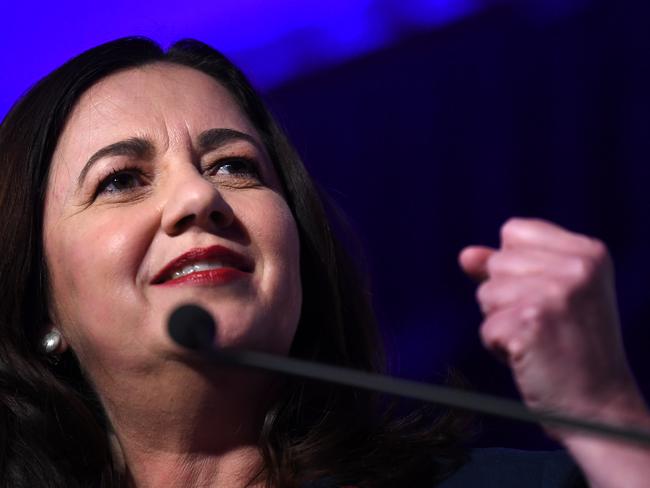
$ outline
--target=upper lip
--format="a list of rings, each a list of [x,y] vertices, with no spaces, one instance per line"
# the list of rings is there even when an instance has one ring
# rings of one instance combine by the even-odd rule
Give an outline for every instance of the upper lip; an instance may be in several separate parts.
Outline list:
[[[247,272],[252,272],[253,268],[253,263],[246,257],[232,250],[220,245],[215,245],[207,247],[199,248],[194,248],[175,258],[166,265],[155,275],[151,281],[152,284],[158,284],[171,279],[173,273],[182,269],[186,266],[199,262],[209,260],[219,261],[225,265]]]

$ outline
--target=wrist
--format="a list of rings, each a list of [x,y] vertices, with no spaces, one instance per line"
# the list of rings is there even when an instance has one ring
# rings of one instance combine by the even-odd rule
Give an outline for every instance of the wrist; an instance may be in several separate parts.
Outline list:
[[[624,486],[632,488],[646,486],[650,475],[650,448],[622,441],[599,437],[576,431],[554,432],[582,469],[592,488],[604,488]],[[640,394],[638,392],[618,395],[605,405],[586,413],[583,418],[618,426],[650,431],[650,413]]]

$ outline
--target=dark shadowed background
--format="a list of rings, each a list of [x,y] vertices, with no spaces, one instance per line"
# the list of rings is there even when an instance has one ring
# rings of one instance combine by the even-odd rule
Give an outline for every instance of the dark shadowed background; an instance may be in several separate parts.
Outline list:
[[[512,395],[515,391],[508,370],[483,351],[476,332],[481,319],[474,301],[474,285],[460,273],[455,256],[468,243],[498,244],[498,227],[510,216],[533,216],[549,219],[569,228],[601,238],[609,245],[617,270],[619,298],[630,360],[647,395],[650,306],[647,287],[650,243],[650,159],[650,6],[625,2],[594,2],[588,7],[559,16],[504,4],[442,29],[415,35],[389,48],[271,90],[267,96],[318,180],[346,211],[364,243],[374,284],[375,302],[393,352],[395,374],[435,381],[447,363],[460,368],[479,389]],[[482,443],[545,446],[547,442],[537,431],[490,420],[484,423]]]

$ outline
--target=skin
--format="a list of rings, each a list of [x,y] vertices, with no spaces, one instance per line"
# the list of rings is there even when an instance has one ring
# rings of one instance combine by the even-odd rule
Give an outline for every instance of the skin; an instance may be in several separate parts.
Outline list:
[[[211,313],[218,324],[216,342],[220,347],[242,347],[284,354],[288,352],[300,315],[301,297],[298,236],[295,222],[282,194],[279,179],[255,129],[224,88],[202,72],[174,65],[161,63],[112,74],[85,92],[69,119],[54,154],[46,198],[43,242],[51,280],[51,325],[61,330],[65,339],[64,348],[71,347],[97,391],[111,421],[116,440],[135,486],[244,486],[260,459],[255,445],[267,403],[273,396],[273,383],[263,375],[209,366],[170,341],[166,331],[167,317],[176,306],[188,302],[198,303]],[[220,285],[192,285],[161,287],[150,281],[171,260],[193,248],[220,244],[245,256],[254,264],[254,270],[244,278]],[[145,155],[116,155],[97,160],[81,185],[77,181],[86,162],[98,149],[132,137],[149,138],[154,149]],[[253,142],[237,140],[203,152],[196,141],[203,131],[216,128],[232,129],[248,135]],[[109,173],[123,171],[116,180]],[[231,158],[247,158],[245,164]]]
[[[598,240],[570,232],[549,222],[533,219],[511,219],[501,227],[501,242],[498,250],[475,245],[464,249],[459,256],[461,266],[467,274],[481,282],[477,292],[477,298],[485,317],[480,330],[483,344],[508,364],[524,400],[530,407],[554,409],[579,417],[650,429],[650,415],[628,366],[622,343],[614,289],[612,264],[606,246]],[[578,433],[556,429],[550,433],[564,443],[577,461],[593,487],[642,487],[650,478],[650,450],[635,448],[619,443],[592,438]]]

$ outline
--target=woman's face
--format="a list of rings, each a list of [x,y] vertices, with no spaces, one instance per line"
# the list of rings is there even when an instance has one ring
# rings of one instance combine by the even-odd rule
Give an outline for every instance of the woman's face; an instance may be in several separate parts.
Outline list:
[[[278,177],[254,127],[223,87],[200,71],[167,63],[160,63],[108,76],[85,93],[71,115],[54,153],[46,198],[44,228],[44,244],[51,285],[51,318],[88,371],[149,370],[160,362],[184,353],[167,337],[166,324],[169,314],[182,303],[197,303],[212,313],[217,324],[217,343],[221,346],[242,347],[287,353],[299,318],[301,303],[298,236],[295,221],[283,197]]]

